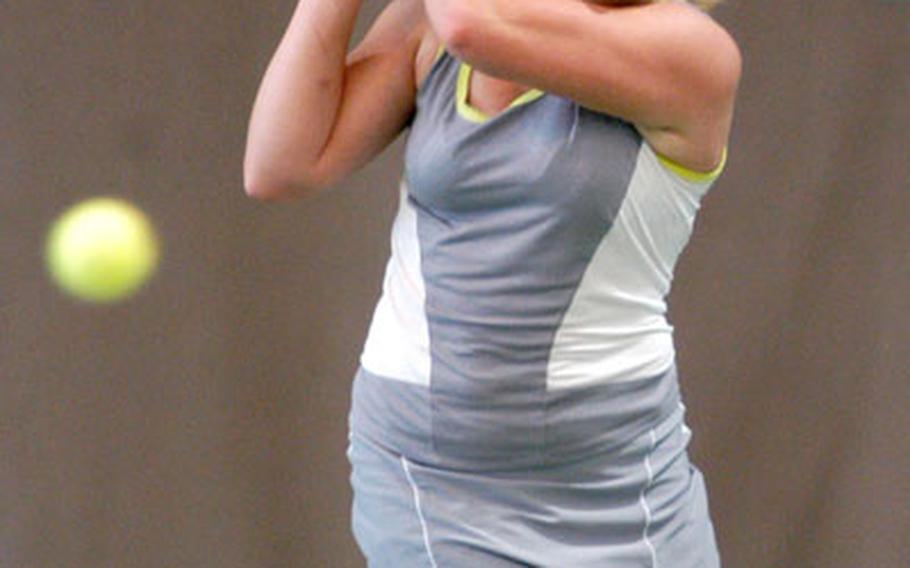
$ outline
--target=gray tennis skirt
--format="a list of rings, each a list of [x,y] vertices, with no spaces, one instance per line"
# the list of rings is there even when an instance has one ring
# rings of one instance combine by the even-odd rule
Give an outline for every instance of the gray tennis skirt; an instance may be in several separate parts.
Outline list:
[[[352,529],[370,568],[509,568],[525,566],[563,568],[719,568],[720,564],[702,475],[689,461],[686,450],[691,434],[685,425],[675,368],[657,377],[555,395],[547,402],[546,417],[535,447],[503,440],[485,445],[479,454],[469,432],[439,431],[433,429],[433,406],[426,387],[374,375],[361,368],[354,379],[348,452],[353,492]]]

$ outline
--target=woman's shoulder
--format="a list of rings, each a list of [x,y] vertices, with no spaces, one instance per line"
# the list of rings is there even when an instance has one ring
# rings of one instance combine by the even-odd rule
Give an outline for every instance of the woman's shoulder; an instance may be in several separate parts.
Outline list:
[[[724,164],[742,67],[742,55],[734,38],[724,27],[702,8],[718,3],[709,1],[668,0],[658,7],[665,15],[661,29],[674,34],[675,55],[669,56],[679,77],[687,77],[675,81],[688,87],[672,101],[680,120],[676,122],[650,124],[637,121],[636,127],[646,141],[666,165],[671,165],[671,169],[696,177],[715,177]]]

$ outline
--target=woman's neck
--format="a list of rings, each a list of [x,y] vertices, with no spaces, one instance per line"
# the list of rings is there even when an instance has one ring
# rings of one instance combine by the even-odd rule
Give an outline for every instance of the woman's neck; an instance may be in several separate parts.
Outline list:
[[[504,79],[497,78],[472,69],[471,78],[469,85],[468,100],[472,106],[490,114],[494,114],[506,108],[517,98],[530,88]]]

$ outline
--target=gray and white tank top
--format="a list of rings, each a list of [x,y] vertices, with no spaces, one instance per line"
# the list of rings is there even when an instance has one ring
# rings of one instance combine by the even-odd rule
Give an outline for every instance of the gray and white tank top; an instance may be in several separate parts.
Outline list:
[[[407,145],[398,212],[392,231],[392,250],[379,300],[361,358],[363,368],[373,374],[431,388],[436,405],[457,407],[478,402],[508,411],[546,392],[642,379],[666,372],[675,363],[672,328],[666,320],[666,301],[676,261],[689,239],[699,203],[720,171],[704,174],[690,172],[657,155],[629,122],[584,108],[563,97],[531,90],[491,119],[467,103],[471,68],[443,51],[421,87]]]

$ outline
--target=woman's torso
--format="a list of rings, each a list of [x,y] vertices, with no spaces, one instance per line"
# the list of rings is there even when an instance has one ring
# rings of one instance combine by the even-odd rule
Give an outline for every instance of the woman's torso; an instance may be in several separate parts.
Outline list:
[[[686,179],[665,165],[631,124],[588,110],[563,97],[530,91],[491,118],[470,97],[472,70],[445,52],[434,61],[421,86],[407,148],[399,212],[393,228],[392,251],[380,300],[361,359],[365,371],[427,392],[427,426],[432,444],[457,446],[461,439],[480,455],[498,455],[511,444],[533,453],[548,444],[546,426],[559,399],[585,400],[577,393],[664,376],[673,369],[672,329],[664,318],[673,267],[689,237],[700,199],[711,180]],[[666,413],[665,400],[650,411]]]

